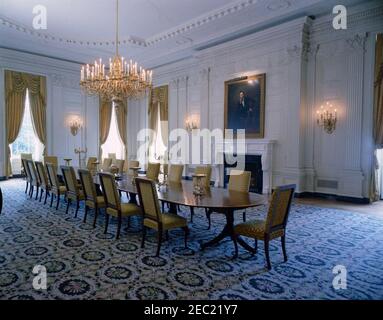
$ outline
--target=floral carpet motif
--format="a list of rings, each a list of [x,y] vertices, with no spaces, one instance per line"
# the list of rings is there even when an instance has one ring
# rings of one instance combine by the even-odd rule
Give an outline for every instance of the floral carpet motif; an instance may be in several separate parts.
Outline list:
[[[183,245],[183,230],[171,230],[169,240],[163,243],[160,257],[154,257],[156,246],[156,233],[148,232],[145,249],[141,249],[141,221],[139,217],[133,218],[129,230],[125,220],[120,239],[115,241],[116,222],[112,218],[107,235],[103,233],[104,213],[100,214],[96,228],[92,229],[93,211],[88,216],[88,221],[83,223],[83,207],[79,213],[78,218],[74,218],[74,210],[65,215],[65,202],[62,203],[58,211],[29,198],[24,193],[25,184],[21,179],[0,182],[4,195],[4,207],[0,219],[0,299],[383,299],[383,218],[378,216],[296,204],[292,206],[287,229],[286,245],[289,259],[284,263],[279,240],[273,240],[269,249],[273,268],[270,272],[265,269],[263,243],[259,241],[259,252],[254,256],[241,249],[239,257],[232,261],[233,243],[227,239],[218,245],[201,251],[200,243],[209,240],[221,231],[224,225],[224,217],[219,214],[212,214],[212,230],[207,230],[207,221],[203,211],[196,211],[193,223],[189,223],[191,231],[187,250]],[[32,271],[35,265],[44,265],[48,273],[46,290],[35,290],[32,285],[34,277]],[[338,265],[346,266],[347,273],[347,288],[335,290],[332,283],[335,276],[332,269]],[[247,211],[247,219],[263,218],[265,206]],[[190,213],[187,208],[181,208],[181,215],[190,218]],[[239,211],[235,222],[240,222],[243,214]]]

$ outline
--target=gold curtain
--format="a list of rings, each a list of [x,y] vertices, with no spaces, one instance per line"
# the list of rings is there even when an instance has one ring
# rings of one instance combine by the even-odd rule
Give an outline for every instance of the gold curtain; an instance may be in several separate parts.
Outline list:
[[[127,108],[127,102],[128,101],[124,100],[116,103],[115,104],[116,117],[118,130],[122,143],[123,141],[124,147],[124,156],[126,161],[127,159]]]
[[[27,86],[27,82],[25,78],[22,73],[5,70],[5,117],[7,144],[5,151],[6,158],[5,163],[5,172],[7,177],[11,176],[12,174],[11,164],[10,160],[11,152],[9,145],[13,143],[16,139],[19,133],[21,126],[24,114],[25,106],[25,98]]]
[[[168,85],[164,86],[158,87],[152,89],[150,94],[149,101],[148,115],[149,121],[149,127],[154,133],[158,131],[157,125],[158,115],[159,113],[161,124],[162,140],[165,146],[168,147]],[[152,146],[154,142],[154,135],[151,135],[150,140],[149,146]]]
[[[374,114],[373,119],[374,125],[373,129],[374,141],[375,146],[373,160],[373,166],[370,193],[370,200],[375,201],[379,200],[380,196],[379,176],[379,165],[377,157],[377,149],[383,148],[383,34],[378,34],[376,43],[375,68],[374,95]]]
[[[100,98],[99,103],[99,158],[100,162],[102,159],[102,150],[101,146],[106,142],[109,132],[111,122],[112,110],[112,101],[108,100],[105,100]]]
[[[30,104],[32,119],[34,130],[40,141],[44,146],[43,155],[46,155],[46,78],[41,76],[30,75],[26,75],[27,80],[28,84]]]

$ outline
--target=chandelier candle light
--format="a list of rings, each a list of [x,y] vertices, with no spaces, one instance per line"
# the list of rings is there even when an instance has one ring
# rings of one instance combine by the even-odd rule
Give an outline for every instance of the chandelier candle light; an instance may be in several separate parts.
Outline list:
[[[152,86],[152,71],[138,66],[137,63],[130,60],[129,62],[123,57],[119,55],[119,40],[118,29],[119,27],[118,0],[116,0],[116,55],[112,58],[109,59],[109,73],[107,74],[105,66],[101,58],[92,64],[83,65],[81,69],[81,78],[80,85],[83,90],[89,94],[97,94],[102,98],[114,101],[120,101],[127,98],[138,98],[144,96]]]
[[[321,105],[320,109],[317,112],[317,124],[324,129],[326,133],[330,134],[334,132],[336,128],[337,118],[337,109],[333,107],[333,105],[328,102],[326,102],[325,106]]]

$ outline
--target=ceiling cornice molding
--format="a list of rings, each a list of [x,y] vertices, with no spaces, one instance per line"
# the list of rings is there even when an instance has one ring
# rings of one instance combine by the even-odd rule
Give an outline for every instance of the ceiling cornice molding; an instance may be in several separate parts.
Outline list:
[[[233,3],[231,3],[225,6],[207,13],[178,26],[165,31],[145,40],[148,46],[152,45],[164,40],[176,37],[191,31],[202,26],[210,23],[216,21],[216,20],[238,12],[247,8],[252,5],[259,3],[259,0],[240,0]]]

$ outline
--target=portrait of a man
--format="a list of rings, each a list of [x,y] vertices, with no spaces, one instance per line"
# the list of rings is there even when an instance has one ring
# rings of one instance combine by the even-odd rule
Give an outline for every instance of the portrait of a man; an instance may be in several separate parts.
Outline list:
[[[243,78],[235,80],[230,80],[225,83],[226,92],[225,113],[225,129],[233,129],[235,135],[238,129],[245,129],[246,137],[251,138],[264,138],[264,126],[265,84],[265,74],[256,76]]]

